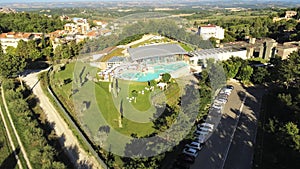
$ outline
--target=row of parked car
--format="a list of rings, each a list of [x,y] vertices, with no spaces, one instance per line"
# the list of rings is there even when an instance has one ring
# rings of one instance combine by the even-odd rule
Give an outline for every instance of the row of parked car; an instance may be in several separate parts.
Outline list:
[[[190,164],[194,163],[195,158],[198,156],[198,152],[202,149],[203,145],[204,145],[209,133],[211,133],[214,131],[215,125],[211,123],[205,122],[203,123],[197,124],[197,128],[195,132],[194,133],[194,137],[193,141],[189,144],[186,144],[184,149],[183,150],[181,155],[178,159],[175,165],[179,168],[189,168]],[[233,86],[229,85],[225,86],[227,87],[222,88],[214,100],[214,101],[211,107],[210,112],[214,112],[221,113],[222,109],[233,89]]]

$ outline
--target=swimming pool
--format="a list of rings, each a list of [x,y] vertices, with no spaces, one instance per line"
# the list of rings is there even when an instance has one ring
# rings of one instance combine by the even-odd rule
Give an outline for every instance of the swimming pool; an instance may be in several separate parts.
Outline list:
[[[138,71],[130,71],[132,72],[125,71],[119,75],[120,78],[128,80],[132,80],[142,82],[144,82],[159,78],[160,75],[164,73],[171,73],[189,65],[184,62],[175,62],[177,63],[164,64],[154,65],[149,67],[153,68],[153,71],[148,71],[144,72]]]

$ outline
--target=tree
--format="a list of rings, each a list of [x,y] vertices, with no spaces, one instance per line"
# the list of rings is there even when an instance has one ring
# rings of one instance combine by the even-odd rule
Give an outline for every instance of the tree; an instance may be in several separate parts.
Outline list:
[[[164,73],[162,76],[162,81],[165,83],[169,82],[171,78],[171,75],[168,73]]]
[[[23,41],[25,40],[20,40],[18,43],[15,53],[16,53],[16,55],[22,58],[28,59],[30,55],[29,52],[30,48],[28,47],[27,42]]]
[[[0,59],[0,70],[1,76],[6,78],[10,77],[14,77],[24,69],[26,65],[25,59],[23,58],[19,58],[18,56],[9,54],[4,54]]]
[[[0,56],[1,58],[4,54],[1,42],[0,43]]]
[[[242,60],[240,58],[236,57],[232,57],[234,56],[231,57],[227,60],[223,62],[223,65],[226,75],[227,78],[235,78],[242,64]]]
[[[297,126],[297,125],[292,122],[289,122],[284,125],[284,126],[279,129],[281,133],[281,140],[285,146],[287,146],[292,148],[296,150],[300,150],[300,139],[299,130]]]
[[[149,86],[154,86],[158,83],[154,80],[150,80],[149,82]]]
[[[214,37],[210,37],[212,38],[209,38],[210,43],[211,42],[214,47],[216,47],[217,41],[218,40]]]
[[[252,81],[257,84],[260,84],[266,82],[266,77],[268,77],[270,75],[268,71],[265,67],[259,67],[256,69],[254,69],[254,71],[252,75]]]
[[[253,72],[253,68],[251,66],[247,65],[241,68],[239,73],[239,77],[242,81],[243,82],[247,82],[249,81],[251,76]]]
[[[71,53],[69,52],[71,52],[69,48],[68,44],[64,44],[57,46],[55,49],[54,54],[54,58],[57,59],[67,59],[71,58]]]
[[[12,47],[13,46],[8,46],[5,51],[6,51],[6,54],[12,55],[16,55],[16,48]]]
[[[51,60],[53,55],[53,47],[51,46],[47,46],[49,47],[43,48],[41,52],[44,57],[48,60]]]

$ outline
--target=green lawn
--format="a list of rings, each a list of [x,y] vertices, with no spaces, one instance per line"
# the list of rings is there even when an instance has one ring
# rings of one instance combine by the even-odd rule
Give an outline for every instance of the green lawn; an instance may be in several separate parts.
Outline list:
[[[192,47],[188,45],[183,43],[179,43],[179,44],[182,48],[188,52],[193,51],[193,48]]]

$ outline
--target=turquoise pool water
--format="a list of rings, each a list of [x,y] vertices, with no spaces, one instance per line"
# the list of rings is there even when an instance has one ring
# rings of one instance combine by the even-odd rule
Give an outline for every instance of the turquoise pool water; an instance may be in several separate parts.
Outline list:
[[[178,63],[169,64],[165,64],[157,65],[153,66],[154,71],[152,72],[125,72],[121,74],[121,77],[125,79],[128,79],[141,82],[144,82],[159,78],[160,74],[165,73],[170,73],[179,69],[183,67],[187,66],[187,64],[183,62],[176,62]]]

